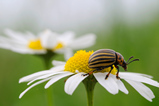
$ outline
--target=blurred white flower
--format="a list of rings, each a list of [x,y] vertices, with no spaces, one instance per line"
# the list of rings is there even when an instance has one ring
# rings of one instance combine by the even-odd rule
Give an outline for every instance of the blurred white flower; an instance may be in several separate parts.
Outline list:
[[[41,35],[38,35],[36,36],[29,32],[23,33],[18,32],[10,30],[11,29],[6,29],[5,31],[5,35],[7,36],[3,37],[5,36],[0,36],[0,48],[8,49],[18,53],[27,54],[42,54],[46,53],[46,50],[43,46],[42,48],[41,42],[42,38],[41,40]]]
[[[90,56],[93,52],[87,52],[80,50],[72,57],[65,63],[66,62],[57,61],[53,61],[53,65],[56,66],[49,70],[46,70],[35,73],[24,77],[19,80],[19,83],[24,82],[29,82],[28,85],[34,82],[35,81],[37,81],[20,94],[19,98],[20,98],[29,90],[35,86],[46,81],[48,81],[45,86],[45,89],[49,87],[54,83],[64,77],[68,76],[70,77],[66,80],[65,87],[64,89],[67,94],[72,95],[74,91],[80,83],[81,82],[89,76],[90,75],[84,76],[82,75],[92,71],[94,69],[90,69],[88,66],[88,60]],[[151,79],[152,77],[148,75],[138,73],[124,72],[120,72],[119,74],[120,78],[126,81],[127,82],[134,88],[145,98],[150,101],[155,97],[152,91],[146,86],[143,83],[149,84],[154,86],[159,87],[159,83],[158,82]],[[111,73],[107,80],[105,80],[105,76],[107,75],[111,68],[110,67],[105,69],[101,72],[94,72],[93,75],[99,84],[101,84],[106,90],[112,94],[116,94],[120,91],[119,90],[125,93],[126,94],[128,94],[128,91],[122,81],[116,78],[116,73],[117,71],[115,67],[114,68],[111,72]]]
[[[75,38],[75,34],[72,32],[66,32],[62,34],[55,33],[49,30],[47,30],[41,33],[36,36],[29,32],[25,33],[16,32],[8,29],[6,30],[5,31],[6,37],[0,36],[0,48],[8,49],[13,51],[16,52],[26,54],[43,54],[47,52],[47,50],[49,50],[56,53],[63,53],[65,54],[65,58],[67,59],[73,55],[73,50],[81,49],[89,47],[95,44],[96,36],[93,34],[87,34],[82,36],[78,38]]]

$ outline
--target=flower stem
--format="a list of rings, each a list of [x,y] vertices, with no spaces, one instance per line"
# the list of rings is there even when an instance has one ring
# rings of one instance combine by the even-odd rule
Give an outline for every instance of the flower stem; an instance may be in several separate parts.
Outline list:
[[[45,70],[47,70],[51,68],[49,67],[51,62],[51,58],[56,54],[51,51],[48,51],[47,54],[37,55],[42,58],[44,64]],[[51,90],[53,90],[51,86],[50,87],[46,89],[46,93],[47,101],[48,106],[53,106],[53,91]]]
[[[50,87],[46,89],[46,93],[47,101],[48,106],[53,106],[53,94],[52,89],[53,91],[52,87]]]
[[[93,75],[91,75],[83,81],[84,84],[86,89],[87,95],[87,100],[88,102],[87,101],[88,106],[93,106],[93,102],[94,90],[95,85],[97,81],[96,80]]]
[[[56,55],[56,54],[51,51],[48,51],[47,54],[43,54],[37,55],[41,58],[42,58],[44,64],[45,70],[48,70],[50,67],[50,65],[52,57]]]

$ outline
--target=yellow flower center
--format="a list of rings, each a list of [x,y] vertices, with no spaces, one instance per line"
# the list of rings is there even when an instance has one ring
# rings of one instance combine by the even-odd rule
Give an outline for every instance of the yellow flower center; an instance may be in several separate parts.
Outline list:
[[[76,71],[88,73],[94,70],[94,69],[88,67],[88,63],[90,55],[94,52],[92,51],[87,52],[84,50],[79,50],[78,52],[77,50],[77,54],[76,52],[73,57],[72,57],[66,62],[64,71],[69,71],[75,73],[76,73]],[[111,68],[112,67],[107,67],[109,68],[106,68],[99,72],[109,72]],[[114,74],[115,75],[117,71],[115,67],[113,66],[114,67],[112,71],[111,70],[111,74]]]
[[[63,48],[64,46],[65,45],[61,42],[56,43],[58,44],[53,48],[53,50],[57,50]]]
[[[43,47],[42,47],[40,39],[36,39],[38,40],[31,40],[28,45],[29,48],[37,50],[43,49]]]

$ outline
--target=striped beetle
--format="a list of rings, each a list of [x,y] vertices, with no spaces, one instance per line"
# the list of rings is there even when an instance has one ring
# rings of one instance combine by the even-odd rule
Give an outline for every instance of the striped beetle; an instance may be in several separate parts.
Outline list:
[[[93,70],[93,71],[86,74],[84,74],[84,76],[87,75],[91,74],[95,71],[100,71],[104,69],[104,68],[111,67],[111,69],[107,75],[106,75],[105,79],[107,79],[113,68],[113,66],[114,64],[117,69],[118,70],[116,74],[116,78],[119,79],[121,78],[117,75],[119,74],[119,69],[118,65],[119,65],[123,67],[126,72],[127,70],[127,65],[134,61],[139,61],[139,59],[135,59],[129,62],[130,59],[134,57],[132,56],[130,57],[126,63],[124,59],[124,58],[120,53],[113,51],[115,50],[107,49],[101,49],[96,51],[89,57],[89,61],[88,62],[89,68],[92,68],[96,70]]]

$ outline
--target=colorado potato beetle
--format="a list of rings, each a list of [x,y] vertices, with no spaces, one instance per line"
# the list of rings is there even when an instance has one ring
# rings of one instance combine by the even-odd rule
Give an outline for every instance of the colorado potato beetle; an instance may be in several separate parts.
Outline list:
[[[132,56],[130,57],[127,62],[125,61],[123,56],[119,53],[114,51],[115,50],[107,49],[101,49],[96,51],[89,57],[88,66],[89,64],[89,68],[93,68],[94,70],[91,72],[84,75],[92,74],[95,71],[100,71],[104,69],[105,68],[111,67],[111,69],[107,75],[106,75],[105,79],[107,79],[113,68],[113,64],[117,69],[116,78],[119,79],[121,78],[118,76],[119,72],[119,68],[118,65],[122,66],[126,72],[127,70],[127,65],[134,61],[139,61],[139,59],[135,59],[129,62],[130,59],[134,57]]]

